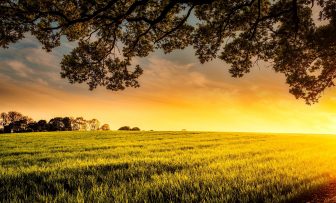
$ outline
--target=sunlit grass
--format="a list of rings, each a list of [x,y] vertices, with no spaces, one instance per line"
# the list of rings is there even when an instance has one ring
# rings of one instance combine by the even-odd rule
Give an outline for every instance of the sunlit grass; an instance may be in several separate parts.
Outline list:
[[[97,201],[104,202],[108,201],[123,202],[163,201],[224,202],[278,202],[289,201],[306,193],[336,177],[336,137],[324,135],[264,134],[242,133],[154,132],[58,132],[50,133],[9,134],[0,136],[0,201],[55,201],[60,202]]]

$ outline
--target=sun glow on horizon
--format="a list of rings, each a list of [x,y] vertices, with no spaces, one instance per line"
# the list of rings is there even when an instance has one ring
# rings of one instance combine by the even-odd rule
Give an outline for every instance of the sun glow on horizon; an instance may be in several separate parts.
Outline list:
[[[281,74],[277,74],[266,64],[259,64],[248,74],[242,78],[231,78],[228,72],[228,66],[218,59],[204,65],[199,64],[197,60],[193,55],[191,48],[166,55],[158,52],[145,59],[137,59],[134,64],[139,63],[144,69],[144,74],[140,79],[140,88],[127,90],[119,92],[112,92],[102,88],[92,91],[88,91],[86,85],[70,85],[65,79],[61,79],[59,75],[59,61],[68,48],[62,47],[51,53],[46,53],[42,51],[35,39],[30,37],[7,50],[1,50],[0,91],[1,98],[0,107],[1,112],[16,110],[37,119],[49,119],[56,116],[82,116],[87,119],[96,118],[102,123],[108,123],[113,130],[125,125],[137,126],[144,130],[177,130],[186,129],[192,131],[264,132],[305,133],[321,133],[336,134],[336,90],[332,88],[327,90],[319,103],[308,106],[301,100],[297,100],[290,94],[284,78]]]

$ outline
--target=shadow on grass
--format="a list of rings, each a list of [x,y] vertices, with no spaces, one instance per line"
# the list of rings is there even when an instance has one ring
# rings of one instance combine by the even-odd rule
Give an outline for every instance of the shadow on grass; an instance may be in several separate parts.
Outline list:
[[[323,202],[328,203],[332,203],[336,202],[336,179],[333,179],[320,186],[318,186],[314,188],[312,188],[312,190],[301,195],[294,199],[293,198],[293,202],[303,202],[318,203]]]
[[[44,197],[49,197],[52,199],[64,194],[69,197],[78,195],[77,193],[82,190],[84,194],[91,193],[93,189],[103,185],[110,189],[116,188],[134,181],[150,181],[153,174],[174,173],[183,169],[186,166],[180,165],[174,165],[156,162],[152,163],[128,163],[110,164],[84,167],[82,168],[58,170],[47,172],[42,172],[24,173],[13,176],[0,176],[0,200],[4,202],[20,201],[31,202],[42,201]],[[115,200],[111,192],[110,194],[106,196],[109,200]]]
[[[194,173],[184,173],[181,171],[190,170],[191,166],[186,164],[174,164],[166,162],[155,161],[155,162],[112,163],[108,164],[48,171],[50,172],[41,172],[23,173],[16,175],[0,176],[0,202],[81,202],[81,200],[87,202],[141,202],[145,201],[152,202],[283,202],[281,197],[284,197],[308,182],[313,180],[303,180],[292,184],[280,183],[268,184],[261,182],[246,183],[244,179],[226,179],[224,174],[220,174],[214,173],[210,179],[202,177],[203,173],[199,173],[194,166]],[[303,202],[304,199],[287,199],[288,202]],[[254,187],[258,185],[263,186],[258,189]]]

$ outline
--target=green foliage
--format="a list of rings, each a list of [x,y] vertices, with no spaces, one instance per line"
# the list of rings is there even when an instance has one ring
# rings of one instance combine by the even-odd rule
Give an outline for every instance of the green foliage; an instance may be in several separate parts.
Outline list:
[[[218,58],[231,65],[229,72],[235,77],[240,77],[249,72],[252,67],[258,60],[269,61],[275,71],[284,74],[290,87],[290,92],[298,98],[303,98],[308,103],[316,102],[325,89],[334,85],[336,57],[336,42],[335,38],[336,24],[335,0],[210,0],[206,1],[194,0],[176,0],[170,1],[148,0],[130,0],[126,1],[114,0],[97,0],[93,1],[79,0],[74,1],[60,0],[34,0],[24,1],[2,0],[0,4],[0,46],[5,48],[23,38],[25,32],[30,32],[43,44],[43,48],[49,51],[61,44],[61,36],[65,37],[70,41],[78,41],[78,46],[72,52],[64,57],[61,63],[61,76],[68,79],[72,83],[87,83],[91,90],[99,86],[104,86],[108,89],[116,91],[131,87],[139,87],[138,78],[142,73],[142,69],[138,65],[131,67],[131,60],[136,57],[145,57],[156,50],[161,49],[166,53],[189,46],[193,46],[196,55],[202,63]],[[320,18],[314,21],[312,10],[320,10],[319,14]]]
[[[130,126],[124,126],[122,127],[121,127],[117,130],[124,131],[140,131],[140,128],[136,127],[131,128]]]
[[[110,130],[110,126],[107,124],[103,124],[100,129],[104,131],[106,131]]]
[[[49,130],[52,131],[64,131],[66,126],[65,127],[65,123],[62,121],[65,120],[61,117],[54,117],[56,118],[52,118],[49,122],[48,125],[49,123]]]
[[[335,178],[336,164],[336,137],[331,136],[263,134],[243,133],[171,132],[110,132],[97,131],[93,132],[70,132],[13,134],[0,136],[0,202],[84,202],[227,202],[282,202],[291,201],[296,198],[327,182],[331,178]]]
[[[0,114],[0,127],[4,129],[0,132],[1,133],[21,132],[25,132],[34,131],[32,130],[36,127],[36,123],[33,120],[33,119],[27,116],[23,116],[21,113],[14,111],[9,111],[8,113],[4,112]]]
[[[129,130],[133,131],[140,131],[140,128],[136,127],[134,127]]]
[[[124,127],[120,127],[118,130],[124,131],[128,131],[131,130],[131,127],[127,126],[122,126]]]
[[[13,133],[24,132],[34,132],[57,131],[61,131],[84,130],[99,130],[100,122],[96,119],[86,120],[82,117],[73,118],[67,117],[58,117],[52,118],[47,124],[47,120],[41,120],[37,122],[30,118],[26,116],[24,116],[20,113],[13,111],[6,113],[4,112],[0,114],[0,129],[2,129],[0,133],[10,133],[15,132]],[[109,131],[109,126],[104,126],[107,127]]]

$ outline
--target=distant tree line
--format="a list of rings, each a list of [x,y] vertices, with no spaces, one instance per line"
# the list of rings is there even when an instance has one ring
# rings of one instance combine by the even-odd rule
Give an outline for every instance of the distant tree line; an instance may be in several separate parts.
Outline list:
[[[11,111],[7,113],[4,112],[0,114],[0,133],[9,133],[32,132],[36,132],[59,131],[80,131],[103,130],[110,130],[109,124],[105,124],[100,127],[100,122],[96,119],[86,120],[82,117],[73,118],[71,117],[57,117],[53,118],[48,122],[45,120],[34,121],[31,117],[25,116],[18,112],[14,111]]]
[[[132,127],[126,126],[122,126],[124,127],[121,127],[117,130],[124,131],[140,131],[140,128],[136,127],[130,128]]]

